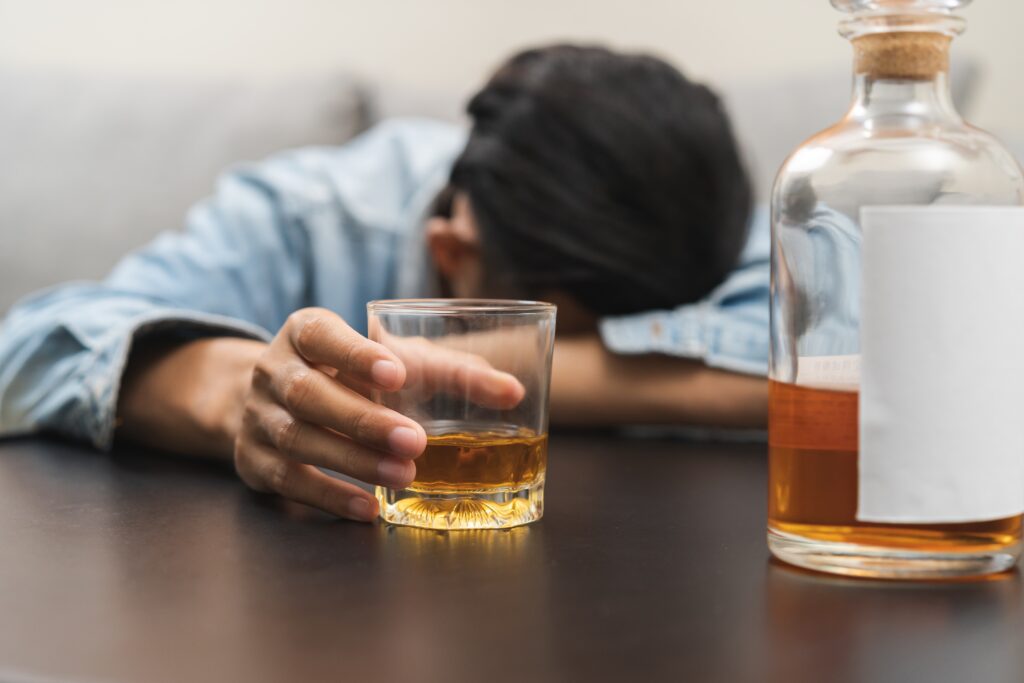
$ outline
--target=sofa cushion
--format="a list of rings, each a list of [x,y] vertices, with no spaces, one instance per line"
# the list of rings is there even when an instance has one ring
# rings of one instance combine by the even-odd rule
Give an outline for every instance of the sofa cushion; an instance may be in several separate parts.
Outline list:
[[[338,144],[366,126],[364,97],[350,77],[334,74],[259,82],[225,79],[138,78],[66,72],[0,70],[0,151],[0,313],[18,297],[40,287],[68,279],[102,277],[123,253],[147,242],[159,231],[180,227],[188,207],[211,192],[217,174],[233,162],[259,159],[280,149],[313,144]]]

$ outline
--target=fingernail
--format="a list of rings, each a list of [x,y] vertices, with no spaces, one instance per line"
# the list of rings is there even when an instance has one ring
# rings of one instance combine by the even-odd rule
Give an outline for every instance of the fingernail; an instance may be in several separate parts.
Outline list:
[[[370,520],[372,515],[369,501],[361,497],[354,497],[349,501],[348,506],[350,515],[354,518],[365,520]]]
[[[397,383],[399,371],[397,366],[394,362],[387,360],[376,360],[371,367],[371,375],[374,382],[383,387],[392,387]]]
[[[412,458],[419,456],[425,445],[422,441],[420,434],[417,430],[407,427],[396,427],[390,433],[388,437],[388,443],[390,451],[396,455]]]
[[[511,395],[520,399],[525,395],[525,388],[518,378],[511,374],[507,373],[503,373],[507,377],[506,381],[509,387]]]
[[[509,408],[519,404],[525,396],[525,388],[521,382],[512,374],[496,370],[494,375],[496,382],[504,385],[501,389],[501,398],[509,403]]]
[[[384,459],[378,462],[378,474],[382,484],[394,488],[404,488],[410,483],[408,461],[397,461],[388,459]]]

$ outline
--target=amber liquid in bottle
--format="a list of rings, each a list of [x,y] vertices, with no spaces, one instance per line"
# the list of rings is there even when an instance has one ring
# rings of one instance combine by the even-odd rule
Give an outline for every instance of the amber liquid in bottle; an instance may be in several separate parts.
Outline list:
[[[769,387],[769,487],[768,524],[771,531],[823,541],[944,553],[995,551],[1013,546],[1021,540],[1021,516],[1016,516],[988,521],[958,524],[884,524],[859,522],[856,518],[858,491],[858,393],[811,388],[771,380]]]

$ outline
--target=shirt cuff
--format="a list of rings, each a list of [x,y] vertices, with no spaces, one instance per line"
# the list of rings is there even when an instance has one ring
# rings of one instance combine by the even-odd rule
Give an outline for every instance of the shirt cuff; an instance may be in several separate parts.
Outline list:
[[[768,340],[767,326],[756,321],[737,321],[732,325],[723,325],[718,311],[708,304],[698,304],[671,311],[656,311],[602,319],[598,327],[605,347],[614,353],[625,354],[658,353],[700,361],[710,367],[746,374],[767,376]]]
[[[172,309],[148,312],[133,319],[126,333],[122,331],[113,342],[99,349],[92,362],[82,369],[80,379],[85,389],[87,401],[77,421],[95,446],[102,450],[109,450],[113,442],[116,425],[118,398],[122,379],[133,344],[141,338],[156,335],[170,335],[183,341],[220,336],[270,341],[273,335],[263,328],[244,321],[224,316]]]

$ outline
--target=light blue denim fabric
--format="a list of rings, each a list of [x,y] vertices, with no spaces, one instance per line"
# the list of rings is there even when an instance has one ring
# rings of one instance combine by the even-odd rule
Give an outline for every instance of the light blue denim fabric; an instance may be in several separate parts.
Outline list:
[[[748,240],[737,266],[727,279],[702,301],[668,310],[647,312],[603,319],[600,324],[602,339],[609,350],[622,354],[637,354],[654,352],[700,360],[710,367],[757,375],[767,375],[769,343],[769,291],[771,234],[768,207],[757,207],[752,215]]]
[[[14,307],[0,327],[0,436],[50,429],[108,448],[113,440],[119,383],[134,339],[152,333],[176,335],[184,339],[215,335],[232,335],[269,340],[293,310],[316,305],[334,310],[362,333],[366,327],[365,303],[372,299],[431,295],[436,292],[436,277],[427,258],[422,227],[429,205],[446,182],[450,166],[466,142],[462,129],[434,121],[406,119],[385,122],[342,147],[299,149],[229,172],[219,181],[215,194],[188,213],[185,232],[166,233],[144,248],[125,257],[103,282],[71,282],[31,295]],[[741,267],[705,301],[674,310],[606,319],[600,327],[607,348],[618,353],[662,352],[698,359],[716,367],[761,374],[766,371],[768,330],[768,222],[759,214]]]
[[[794,221],[781,217],[777,223],[776,238],[782,253],[787,255],[785,266],[794,281],[802,283],[814,283],[818,291],[804,291],[803,319],[798,323],[787,319],[787,309],[777,308],[777,334],[788,328],[790,338],[800,337],[795,356],[815,356],[850,355],[859,353],[860,336],[859,331],[860,309],[862,236],[859,226],[847,216],[818,202],[809,214]],[[790,351],[779,338],[777,363],[791,363],[794,374],[796,357],[790,358]]]

